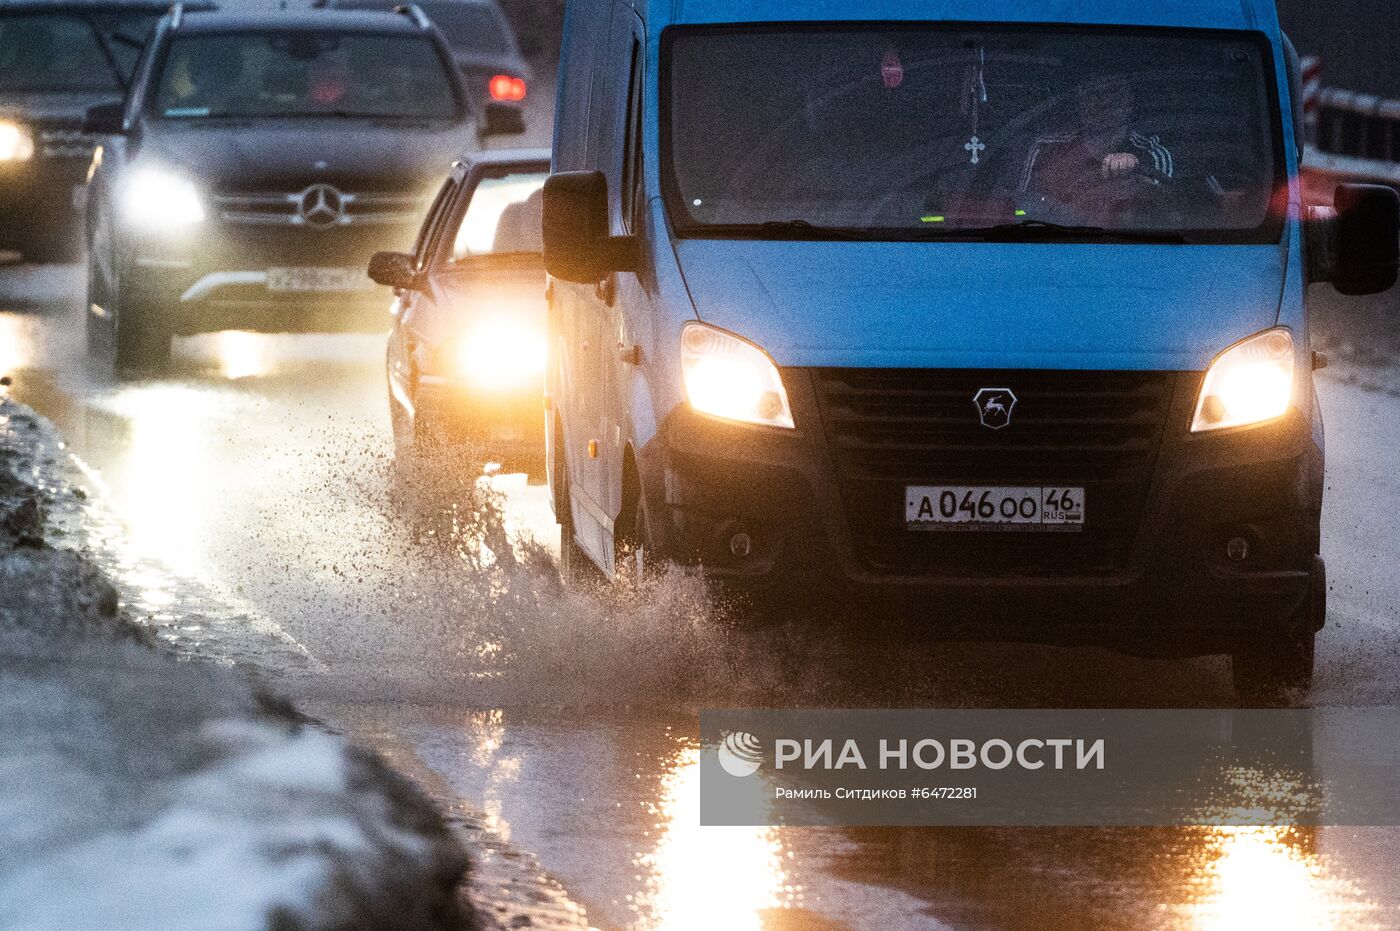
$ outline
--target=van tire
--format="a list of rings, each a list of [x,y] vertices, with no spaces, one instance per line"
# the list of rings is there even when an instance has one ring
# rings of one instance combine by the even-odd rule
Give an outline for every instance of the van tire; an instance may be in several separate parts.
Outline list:
[[[1236,647],[1232,654],[1232,677],[1237,699],[1245,707],[1285,707],[1302,703],[1312,688],[1316,655],[1316,633],[1325,624],[1327,595],[1326,572],[1321,559],[1317,559],[1304,601],[1282,628],[1271,635],[1252,639]]]
[[[652,542],[644,501],[639,498],[627,508],[618,526],[614,539],[614,554],[617,582],[622,585],[635,587],[660,574],[663,563]]]

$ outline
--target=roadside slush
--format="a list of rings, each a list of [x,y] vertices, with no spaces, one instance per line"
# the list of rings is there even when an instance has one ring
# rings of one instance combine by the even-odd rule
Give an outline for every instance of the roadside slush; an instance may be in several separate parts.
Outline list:
[[[311,725],[287,704],[256,689],[239,673],[208,663],[179,661],[121,612],[116,588],[84,553],[65,547],[61,515],[81,510],[83,492],[70,481],[66,457],[48,424],[0,391],[0,782],[6,793],[0,826],[0,926],[29,928],[244,927],[435,929],[479,927],[465,902],[466,852],[420,790],[371,754]]]

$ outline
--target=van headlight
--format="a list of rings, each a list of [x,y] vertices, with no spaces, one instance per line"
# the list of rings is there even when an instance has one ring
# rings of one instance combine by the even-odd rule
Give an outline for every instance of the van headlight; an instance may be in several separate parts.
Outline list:
[[[778,369],[770,357],[759,347],[727,332],[701,323],[688,323],[683,327],[681,338],[683,382],[689,404],[698,412],[725,419],[791,429],[794,425],[787,396]]]
[[[1258,424],[1278,418],[1287,412],[1293,401],[1295,378],[1295,355],[1293,339],[1288,328],[1276,328],[1255,335],[1229,348],[1216,358],[1207,371],[1197,404],[1192,427],[1192,433]]]
[[[34,139],[30,131],[22,125],[9,120],[0,120],[0,163],[29,161],[33,156],[35,151]]]
[[[176,232],[196,226],[205,220],[205,212],[201,199],[193,183],[185,178],[165,170],[154,168],[142,168],[133,173],[126,181],[122,191],[123,217],[136,228],[151,232]]]

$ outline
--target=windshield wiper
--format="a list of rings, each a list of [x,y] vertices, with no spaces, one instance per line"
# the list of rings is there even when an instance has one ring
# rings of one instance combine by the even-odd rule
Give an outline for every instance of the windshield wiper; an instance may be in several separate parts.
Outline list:
[[[1129,230],[1087,225],[1067,225],[1028,219],[1015,222],[976,228],[951,229],[946,232],[949,237],[981,238],[993,241],[1033,241],[1067,239],[1143,243],[1190,244],[1191,240],[1183,233],[1167,230]]]
[[[684,229],[683,233],[699,233],[723,236],[748,237],[765,239],[804,240],[839,240],[868,241],[876,238],[870,230],[856,228],[819,225],[804,219],[790,219],[748,224],[713,224],[697,225]]]

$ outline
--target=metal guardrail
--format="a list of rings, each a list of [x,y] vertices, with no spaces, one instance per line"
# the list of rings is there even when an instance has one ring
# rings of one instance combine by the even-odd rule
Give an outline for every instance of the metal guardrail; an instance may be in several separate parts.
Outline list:
[[[1324,86],[1322,78],[1323,64],[1317,57],[1307,57],[1301,61],[1304,112],[1310,144],[1326,156],[1393,164],[1400,163],[1400,100]]]
[[[1400,101],[1334,88],[1325,88],[1318,93],[1316,143],[1322,151],[1335,155],[1387,162],[1400,162]]]

